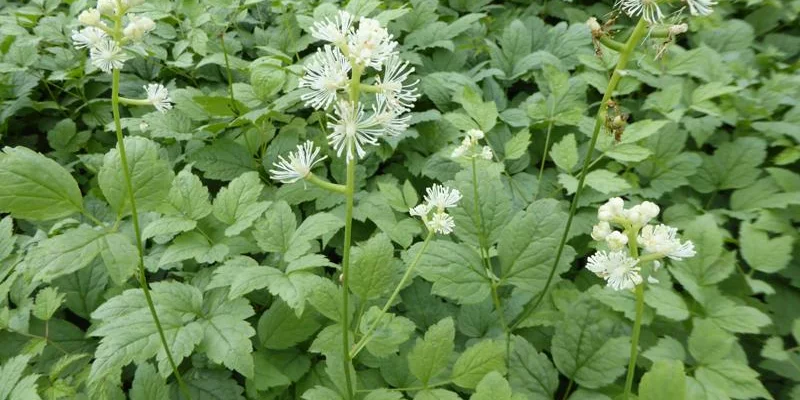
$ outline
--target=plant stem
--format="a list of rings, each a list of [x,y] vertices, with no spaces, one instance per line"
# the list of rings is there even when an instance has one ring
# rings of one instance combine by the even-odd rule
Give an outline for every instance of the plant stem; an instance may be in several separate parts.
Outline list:
[[[350,356],[349,333],[349,323],[348,319],[349,309],[349,270],[352,234],[352,222],[354,198],[355,172],[356,162],[354,157],[347,161],[347,178],[345,192],[346,200],[345,221],[344,245],[342,267],[342,283],[343,287],[342,298],[342,355],[344,371],[347,389],[348,400],[353,400],[352,378],[350,372],[350,362],[352,358]]]
[[[642,317],[644,308],[644,283],[641,283],[635,287],[635,318],[632,335],[631,342],[630,358],[626,378],[624,393],[624,399],[628,400],[630,397],[635,369],[638,353],[638,344],[641,328]],[[628,246],[630,254],[632,258],[638,258],[638,248],[637,237],[638,229],[631,229],[627,231],[628,237]]]
[[[413,271],[427,248],[430,241],[434,235],[433,231],[430,230],[424,241],[422,247],[417,253],[393,292],[382,308],[381,312],[368,328],[366,332],[356,345],[355,344],[352,351],[349,355],[352,360],[367,344],[371,338],[372,334],[380,323],[383,318],[396,299],[399,293],[411,276]]]
[[[234,114],[238,116],[240,113],[236,104],[234,94],[233,82],[232,73],[229,62],[229,59],[224,39],[225,31],[220,34],[221,45],[223,52],[227,75],[229,90],[230,103],[230,107]]]
[[[560,262],[580,196],[582,192],[587,173],[601,128],[604,124],[607,111],[607,104],[622,77],[621,71],[625,69],[634,49],[646,32],[647,23],[644,19],[640,19],[626,42],[623,50],[620,54],[618,62],[608,84],[596,116],[594,128],[575,193],[572,199],[566,224],[556,252],[556,256],[543,289],[540,294],[526,304],[519,317],[511,326],[512,330],[521,324],[538,306],[544,298],[552,281],[559,262]]]
[[[545,163],[547,158],[547,154],[550,141],[552,128],[553,126],[552,115],[554,111],[555,99],[553,99],[550,112],[550,118],[548,122],[548,127],[547,127],[545,143],[539,170],[537,181],[540,183],[542,179]],[[538,190],[537,193],[538,196]]]
[[[191,399],[191,395],[183,379],[173,358],[148,286],[143,258],[144,248],[139,221],[134,192],[124,141],[119,106],[120,70],[115,68],[112,72],[112,95],[111,102],[116,136],[122,171],[130,205],[132,221],[136,243],[138,259],[138,279],[150,312],[159,335],[160,340],[166,354],[169,363],[181,391],[187,399]],[[121,37],[122,15],[124,11],[118,0],[117,5],[117,12],[114,18],[113,39],[119,42]]]
[[[337,184],[323,180],[318,177],[311,172],[309,175],[305,177],[305,180],[322,188],[336,193],[345,194],[347,193],[347,187],[343,185]]]

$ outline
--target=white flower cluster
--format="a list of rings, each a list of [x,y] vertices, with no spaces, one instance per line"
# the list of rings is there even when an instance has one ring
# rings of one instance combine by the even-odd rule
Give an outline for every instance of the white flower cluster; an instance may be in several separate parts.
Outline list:
[[[409,82],[409,76],[415,70],[396,55],[397,42],[377,20],[361,17],[357,23],[353,16],[344,11],[339,11],[335,18],[315,23],[311,29],[312,36],[329,43],[320,48],[305,68],[305,74],[299,83],[299,87],[310,89],[300,97],[307,105],[317,109],[326,109],[333,104],[333,109],[329,117],[333,127],[328,139],[340,157],[344,153],[348,161],[357,156],[362,159],[366,154],[365,146],[375,145],[380,137],[399,135],[407,129],[410,118],[406,113],[411,109],[418,96],[415,86],[418,81]],[[374,100],[367,105],[360,101],[354,102],[350,96],[352,90],[374,93]],[[375,71],[374,84],[366,85],[361,84],[362,75],[369,67]]]
[[[448,234],[452,232],[455,226],[452,216],[446,213],[446,209],[455,207],[462,196],[460,192],[456,189],[452,189],[435,183],[432,187],[426,189],[426,194],[424,197],[424,202],[414,207],[409,210],[410,215],[420,217],[430,231],[442,234]]]
[[[296,152],[290,152],[288,156],[288,160],[279,155],[279,160],[273,164],[275,168],[269,171],[272,179],[285,183],[292,183],[305,178],[311,173],[311,169],[318,163],[324,160],[326,156],[319,157],[320,149],[315,146],[312,141],[307,141],[297,147]]]
[[[116,0],[98,0],[97,7],[82,11],[77,20],[86,27],[72,33],[73,44],[78,49],[88,48],[90,52],[90,58],[93,65],[106,73],[111,73],[113,69],[121,69],[128,58],[121,47],[128,41],[140,41],[145,34],[155,29],[155,23],[152,19],[132,14],[127,15],[128,22],[121,33],[116,31],[104,21],[104,17],[113,18],[124,15],[128,9],[144,2],[143,0],[123,0],[118,3]]]
[[[147,33],[155,29],[156,25],[152,19],[143,16],[127,13],[129,9],[144,3],[144,0],[98,0],[96,7],[85,10],[79,14],[78,19],[84,27],[79,30],[72,32],[73,45],[78,49],[88,49],[92,65],[106,73],[112,73],[114,69],[122,69],[125,62],[129,57],[124,53],[124,46],[129,43],[141,41]],[[162,113],[172,108],[172,101],[166,88],[160,84],[149,84],[144,86],[147,97],[145,101],[138,101],[134,104],[150,104]],[[119,26],[110,27],[104,19],[122,18],[127,17],[127,22],[123,28]]]
[[[589,257],[586,268],[608,282],[609,287],[615,290],[629,290],[642,283],[641,268],[641,259],[632,257],[628,249],[630,239],[634,239],[637,252],[640,247],[648,261],[654,261],[655,270],[661,266],[659,260],[665,257],[675,260],[681,260],[695,255],[694,244],[690,241],[681,242],[677,235],[677,229],[663,224],[649,225],[650,221],[659,215],[660,209],[656,204],[646,201],[628,209],[624,209],[624,201],[619,197],[611,199],[597,210],[599,223],[593,227],[591,235],[593,239],[604,243],[609,251],[602,250]],[[614,226],[622,228],[622,231],[614,230]]]
[[[451,155],[452,158],[459,158],[463,157],[470,158],[482,158],[490,161],[493,157],[493,152],[490,146],[480,146],[478,141],[485,137],[484,132],[478,129],[472,129],[466,132],[467,134],[462,141],[461,145],[454,150]]]
[[[614,5],[630,17],[641,17],[651,24],[655,24],[659,23],[664,19],[664,15],[660,8],[657,0],[617,0]],[[682,0],[688,7],[691,15],[698,16],[705,16],[710,15],[713,11],[712,7],[718,3],[712,0]]]

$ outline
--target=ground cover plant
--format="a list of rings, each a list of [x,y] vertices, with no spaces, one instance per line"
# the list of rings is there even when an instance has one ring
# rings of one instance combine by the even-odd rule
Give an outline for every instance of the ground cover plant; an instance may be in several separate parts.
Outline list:
[[[0,399],[304,399],[308,400],[593,399],[800,399],[800,282],[797,239],[800,216],[800,34],[798,1],[621,0],[617,2],[442,0],[260,1],[37,0],[2,4],[0,16]]]

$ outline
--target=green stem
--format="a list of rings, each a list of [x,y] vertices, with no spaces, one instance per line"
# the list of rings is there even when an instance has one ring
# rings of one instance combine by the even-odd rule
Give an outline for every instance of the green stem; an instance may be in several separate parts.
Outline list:
[[[236,104],[234,96],[233,80],[232,76],[232,72],[230,66],[228,54],[225,43],[224,37],[225,31],[220,34],[221,45],[223,52],[224,59],[225,63],[228,82],[230,102],[230,107],[234,114],[238,116],[240,113]]]
[[[641,328],[642,317],[644,309],[644,282],[636,286],[635,291],[636,304],[635,305],[635,318],[632,335],[631,343],[630,358],[626,378],[624,393],[624,400],[630,399],[631,390],[632,386],[636,363],[638,355],[638,344]],[[635,259],[638,258],[638,250],[637,235],[638,229],[629,229],[627,233],[628,235],[628,246],[631,257]]]
[[[385,304],[377,318],[374,320],[358,343],[354,345],[353,349],[349,354],[350,358],[353,358],[366,346],[375,330],[396,299],[402,289],[412,274],[422,255],[425,251],[431,239],[434,235],[434,231],[431,230],[426,237],[421,248],[417,253],[393,292]]]
[[[305,177],[305,180],[324,189],[337,193],[343,194],[347,194],[347,188],[345,185],[335,184],[321,179],[312,173],[308,173],[310,174]]]
[[[603,35],[599,37],[600,44],[601,43],[607,47],[618,52],[622,52],[624,49],[624,44],[612,39],[608,36],[607,35]]]
[[[553,124],[552,115],[554,112],[555,103],[555,99],[553,99],[553,103],[551,105],[550,115],[551,117],[548,122],[548,125],[546,133],[546,138],[543,152],[539,170],[537,182],[540,183],[542,179],[545,164],[547,157],[547,153],[550,141]]]
[[[134,99],[122,97],[120,96],[118,99],[121,104],[130,105],[145,106],[153,104],[151,103],[146,99]]]
[[[169,363],[181,391],[187,399],[191,399],[191,395],[183,379],[173,358],[162,326],[152,299],[146,276],[143,257],[144,249],[133,187],[122,130],[119,103],[120,69],[113,69],[112,76],[112,111],[122,171],[130,205],[132,221],[136,243],[138,259],[138,279],[150,312],[159,335],[160,340],[166,354]],[[118,11],[114,18],[113,38],[118,41],[120,39],[123,10],[118,0]]]
[[[342,296],[342,357],[347,390],[347,396],[348,400],[352,400],[354,398],[352,385],[353,377],[351,377],[350,364],[352,357],[350,357],[349,332],[349,269],[351,248],[354,195],[356,160],[354,157],[347,161],[347,176],[345,193],[346,197],[345,222],[344,245],[342,267],[342,283],[343,287]]]
[[[572,199],[566,224],[556,252],[556,256],[543,289],[540,294],[527,303],[517,320],[512,324],[511,329],[518,327],[538,306],[542,301],[553,279],[555,272],[563,254],[564,249],[584,184],[587,173],[601,128],[604,124],[607,110],[607,104],[622,77],[621,71],[625,69],[634,49],[646,32],[647,24],[644,19],[640,19],[627,41],[608,84],[596,116],[594,128],[585,158],[575,194]]]

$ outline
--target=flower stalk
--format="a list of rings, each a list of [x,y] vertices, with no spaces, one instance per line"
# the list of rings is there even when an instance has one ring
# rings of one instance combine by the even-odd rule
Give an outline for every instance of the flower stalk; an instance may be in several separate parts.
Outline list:
[[[632,334],[630,356],[627,372],[623,399],[628,400],[630,397],[631,391],[638,353],[638,343],[641,330],[641,326],[644,307],[644,284],[636,285],[635,292],[635,317]],[[628,247],[632,258],[639,258],[637,236],[636,231],[628,230]]]
[[[606,106],[622,77],[622,72],[626,67],[637,45],[643,38],[647,30],[647,21],[641,17],[632,32],[619,56],[618,62],[610,79],[596,115],[594,127],[582,168],[575,193],[572,199],[566,224],[556,252],[556,256],[541,293],[526,304],[518,318],[511,325],[511,330],[517,328],[541,303],[553,280],[558,263],[560,262],[580,197],[584,187],[585,179],[599,135],[601,128],[604,124],[607,112]]]

